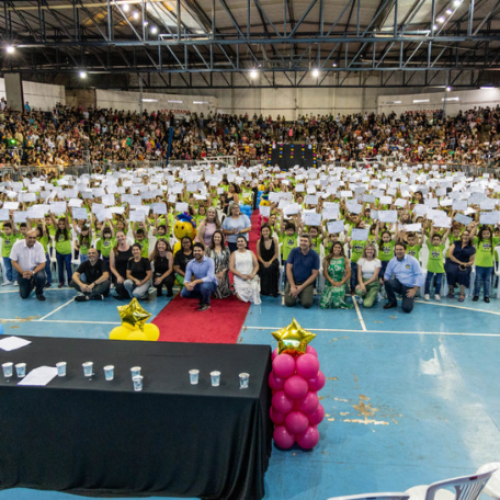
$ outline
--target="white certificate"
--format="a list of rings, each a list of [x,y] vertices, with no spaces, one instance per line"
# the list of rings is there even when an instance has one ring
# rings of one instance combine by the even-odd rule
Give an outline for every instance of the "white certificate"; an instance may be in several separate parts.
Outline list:
[[[380,210],[378,213],[379,219],[381,222],[390,223],[396,223],[398,219],[398,214],[396,210]]]
[[[313,205],[317,205],[318,203],[318,196],[316,195],[307,195],[305,201],[306,204]]]
[[[366,241],[368,238],[369,233],[369,229],[359,229],[353,228],[351,234],[351,239],[354,241]]]
[[[497,224],[499,220],[498,216],[498,212],[482,212],[484,213],[480,213],[480,224],[491,225],[495,225]]]
[[[466,226],[473,222],[473,218],[467,216],[462,214],[457,214],[454,219],[456,221]]]
[[[304,214],[304,224],[308,226],[320,226],[322,218],[321,214],[313,213],[308,213]]]
[[[343,220],[340,220],[336,221],[332,221],[327,223],[327,229],[329,234],[335,234],[340,233],[344,231],[344,222]]]

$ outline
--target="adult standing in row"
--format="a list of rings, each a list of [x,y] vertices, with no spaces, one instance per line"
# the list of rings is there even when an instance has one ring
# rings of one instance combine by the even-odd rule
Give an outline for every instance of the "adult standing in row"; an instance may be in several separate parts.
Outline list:
[[[205,248],[209,248],[212,243],[212,237],[216,231],[221,229],[221,226],[217,216],[217,211],[215,207],[209,207],[207,211],[206,218],[202,220],[199,226],[196,238],[197,241],[204,242]]]
[[[222,226],[224,234],[226,237],[229,249],[231,253],[237,250],[237,240],[240,235],[245,239],[248,245],[249,234],[251,227],[250,219],[245,215],[240,213],[240,207],[236,203],[230,204],[230,216],[226,217]]]
[[[162,289],[164,285],[167,289],[167,297],[173,297],[173,289],[175,278],[173,267],[173,255],[171,247],[167,240],[159,239],[156,243],[154,250],[150,256],[150,260],[154,265],[154,285],[157,291],[157,297],[162,296]]]
[[[232,294],[230,286],[229,277],[230,251],[225,245],[224,236],[221,230],[216,230],[212,237],[212,242],[206,255],[214,261],[215,273],[218,284],[217,288],[214,293],[214,296],[219,299],[228,297]]]
[[[115,286],[116,295],[114,297],[118,299],[127,299],[129,296],[124,284],[127,277],[127,266],[129,261],[132,257],[132,250],[130,245],[128,244],[125,233],[119,230],[116,234],[116,245],[110,255],[110,268],[112,275],[113,282]]]
[[[447,255],[448,259],[445,265],[446,276],[449,289],[448,298],[454,298],[454,287],[460,286],[460,294],[458,300],[460,302],[465,302],[465,289],[470,287],[470,281],[471,273],[475,260],[476,248],[473,246],[469,231],[465,230],[462,234],[460,240],[455,241],[450,247]]]
[[[261,237],[257,243],[257,257],[259,264],[259,275],[261,282],[261,295],[267,295],[278,296],[279,264],[279,244],[275,238],[271,236],[271,228],[265,223],[261,228]]]

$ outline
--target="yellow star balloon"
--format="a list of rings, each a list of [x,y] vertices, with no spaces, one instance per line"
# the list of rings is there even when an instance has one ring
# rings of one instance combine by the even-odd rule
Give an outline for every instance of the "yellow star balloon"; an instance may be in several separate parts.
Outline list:
[[[275,332],[272,332],[273,337],[278,341],[278,353],[285,353],[292,354],[297,353],[302,354],[306,352],[307,344],[313,340],[317,335],[303,329],[293,317],[292,323],[285,327]]]
[[[151,317],[151,314],[146,311],[140,304],[135,297],[128,305],[122,306],[117,307],[119,313],[122,321],[122,323],[127,323],[131,325],[137,329],[143,330],[145,322]]]

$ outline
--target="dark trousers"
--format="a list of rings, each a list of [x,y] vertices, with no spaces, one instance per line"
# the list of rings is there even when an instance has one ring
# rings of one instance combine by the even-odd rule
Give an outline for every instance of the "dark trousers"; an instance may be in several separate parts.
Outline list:
[[[71,280],[72,275],[71,260],[71,254],[61,254],[58,252],[56,252],[56,256],[58,271],[58,275],[59,283],[64,284],[64,271],[66,268],[67,280],[68,285]]]
[[[303,289],[301,293],[297,296],[300,300],[302,307],[308,309],[313,305],[314,299],[314,283],[311,283]],[[288,307],[294,307],[297,302],[297,298],[291,295],[291,287],[289,282],[287,282],[285,288],[284,299],[285,297],[285,305]],[[296,282],[295,285],[301,285],[301,283]]]
[[[107,280],[98,284],[93,288],[92,292],[83,292],[80,287],[75,281],[71,281],[70,286],[79,292],[84,294],[90,296],[91,298],[97,295],[102,295],[107,296],[109,293],[111,282]]]
[[[398,280],[394,278],[385,282],[385,287],[387,295],[388,303],[391,304],[397,303],[396,293],[401,294],[402,298],[402,308],[404,312],[409,313],[412,311],[414,304],[415,297],[411,298],[406,296],[408,290],[412,288],[402,284]]]
[[[199,298],[202,304],[210,304],[210,300],[211,294],[215,291],[217,287],[215,282],[208,282],[196,285],[192,291],[187,290],[184,286],[181,292],[181,296],[185,298]]]
[[[24,299],[28,298],[33,290],[34,289],[37,296],[43,295],[44,287],[46,280],[46,274],[44,270],[41,270],[32,277],[28,279],[23,278],[21,274],[18,274],[18,280],[20,296]]]
[[[175,282],[175,272],[174,274],[173,272],[164,279],[162,281],[160,285],[154,285],[157,291],[157,296],[161,295],[163,286],[167,288],[168,293],[171,293]],[[156,279],[161,276],[155,276],[154,280],[155,279]]]

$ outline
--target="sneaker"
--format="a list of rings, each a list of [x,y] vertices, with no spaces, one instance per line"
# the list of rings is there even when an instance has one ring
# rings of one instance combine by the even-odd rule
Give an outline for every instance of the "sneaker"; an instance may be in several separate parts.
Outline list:
[[[472,300],[473,302],[477,302],[479,300],[479,296],[474,296]]]
[[[439,294],[435,294],[434,298],[436,301],[440,301],[441,298]]]
[[[117,300],[123,300],[121,296],[117,295],[113,295],[112,297]]]
[[[83,302],[89,300],[89,297],[85,295],[79,295],[75,297],[75,301],[78,302]]]
[[[489,297],[484,297],[484,301],[485,303],[489,303],[490,301]]]
[[[104,298],[102,294],[98,294],[94,296],[93,295],[92,299],[98,301],[103,301]]]
[[[198,311],[205,311],[210,308],[210,304],[203,304],[199,307]]]
[[[46,283],[44,286],[44,288],[50,288],[51,287],[51,283]]]
[[[19,286],[18,281],[14,281],[13,284],[13,286]]]
[[[173,292],[174,291],[171,290],[167,291],[166,297],[173,297]]]
[[[63,287],[63,283],[61,282],[59,282],[58,287],[58,288],[62,288]]]
[[[377,301],[378,301],[380,302],[383,298],[381,293],[378,293],[377,296]]]
[[[11,284],[11,281],[7,281],[3,283],[2,282],[2,286],[5,286]]]
[[[44,295],[38,295],[36,296],[39,301],[45,301],[46,299]]]
[[[430,300],[430,296],[429,294],[425,294],[424,296],[424,300],[428,301]]]

